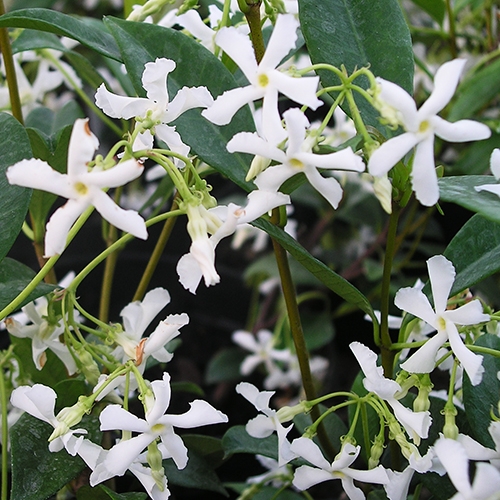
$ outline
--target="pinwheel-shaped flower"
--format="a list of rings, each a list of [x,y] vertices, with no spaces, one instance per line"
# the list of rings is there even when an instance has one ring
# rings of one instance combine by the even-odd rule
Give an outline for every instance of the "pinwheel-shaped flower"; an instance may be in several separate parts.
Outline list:
[[[407,92],[397,85],[378,77],[379,93],[376,98],[383,116],[396,124],[402,125],[406,132],[390,139],[374,152],[368,161],[368,171],[375,176],[381,176],[385,174],[415,146],[416,147],[412,170],[412,186],[418,200],[425,206],[433,206],[440,199],[434,160],[434,136],[436,135],[446,141],[453,142],[461,142],[485,139],[491,136],[491,131],[486,125],[470,120],[461,120],[452,124],[436,115],[448,104],[458,84],[460,75],[466,62],[463,58],[444,63],[438,70],[434,80],[435,88],[425,103],[417,110],[414,100]]]
[[[278,462],[279,466],[283,466],[291,460],[296,457],[296,453],[291,452],[290,448],[290,444],[286,437],[288,433],[292,428],[293,424],[287,427],[282,426],[283,421],[291,420],[294,417],[287,414],[286,420],[281,421],[279,412],[270,408],[270,399],[276,393],[273,391],[260,391],[252,384],[245,382],[241,382],[236,387],[236,391],[248,400],[255,408],[263,413],[248,422],[246,426],[246,430],[250,436],[257,438],[264,438],[270,436],[275,430],[278,438]]]
[[[376,394],[390,405],[394,412],[396,418],[403,426],[409,435],[418,445],[421,438],[427,438],[429,428],[431,424],[431,418],[428,411],[422,412],[414,412],[402,405],[396,398],[396,394],[402,391],[401,386],[395,381],[384,377],[382,367],[377,366],[377,355],[367,347],[358,342],[352,342],[350,347],[360,365],[365,377],[363,384],[366,390]]]
[[[361,489],[354,485],[354,480],[368,483],[379,484],[385,484],[390,481],[384,468],[380,465],[375,468],[366,471],[353,469],[350,466],[356,459],[360,451],[360,446],[355,446],[348,442],[343,445],[339,454],[331,464],[324,457],[319,447],[310,439],[302,437],[293,441],[291,445],[291,450],[299,456],[305,459],[316,467],[302,465],[295,472],[293,483],[294,486],[301,490],[305,490],[316,484],[333,479],[340,479],[345,492],[351,500],[364,500],[365,496]]]
[[[293,15],[279,15],[261,63],[257,64],[250,39],[232,27],[221,29],[216,37],[216,44],[223,49],[240,68],[251,85],[233,89],[225,92],[217,98],[211,107],[203,111],[202,115],[210,121],[218,125],[224,125],[229,123],[234,115],[242,106],[263,97],[262,128],[264,137],[274,145],[284,139],[278,107],[278,92],[282,93],[294,101],[314,109],[321,105],[322,101],[316,98],[316,91],[320,77],[295,78],[285,74],[276,68],[283,58],[294,48],[297,37],[296,33],[299,23]]]
[[[102,473],[108,477],[123,475],[130,466],[148,445],[159,438],[178,468],[182,469],[187,465],[188,459],[187,449],[182,440],[174,431],[174,427],[183,428],[190,428],[219,423],[227,422],[227,417],[204,400],[196,400],[190,403],[190,408],[186,413],[179,415],[164,414],[171,402],[170,374],[164,373],[162,380],[152,381],[151,386],[155,398],[154,405],[146,412],[145,420],[137,417],[118,405],[111,405],[105,408],[100,416],[101,430],[122,430],[140,433],[130,439],[123,440],[110,449],[102,463],[97,466],[91,477],[95,484],[100,482],[99,477]]]
[[[309,126],[309,122],[305,115],[297,108],[292,108],[284,113],[288,137],[287,150],[283,151],[254,133],[243,132],[235,135],[228,143],[227,148],[230,152],[243,152],[257,155],[274,160],[280,164],[269,167],[257,176],[254,181],[260,190],[267,191],[277,191],[286,180],[299,173],[303,172],[313,187],[336,209],[342,197],[342,189],[338,181],[332,177],[325,178],[319,173],[318,168],[333,170],[349,170],[359,172],[364,171],[364,165],[360,157],[354,154],[352,149],[348,148],[333,153],[322,155],[312,153],[310,141],[306,137],[306,130]]]
[[[469,471],[469,461],[465,450],[461,444],[455,440],[442,437],[434,444],[434,451],[447,473],[457,492],[452,498],[452,500],[486,500],[498,498],[498,492],[500,489],[500,472],[491,464],[481,462],[477,463],[474,479],[471,485]]]
[[[194,108],[211,106],[213,99],[206,87],[184,87],[178,91],[174,98],[170,102],[167,87],[167,75],[175,69],[176,63],[170,59],[158,58],[153,62],[146,63],[142,78],[143,87],[146,91],[147,98],[120,96],[109,92],[103,84],[99,87],[95,96],[97,106],[101,108],[108,116],[115,118],[132,119],[130,118],[150,119],[155,135],[167,144],[171,150],[185,156],[189,154],[190,148],[182,142],[180,135],[176,132],[175,127],[167,125],[186,111]]]
[[[483,313],[482,305],[477,299],[453,310],[447,310],[447,302],[455,277],[454,265],[441,254],[428,259],[427,264],[434,303],[434,311],[428,299],[421,290],[409,287],[401,289],[396,293],[395,302],[397,307],[423,320],[437,330],[437,334],[432,337],[401,365],[403,369],[411,373],[430,373],[435,367],[437,352],[445,342],[449,342],[454,355],[459,360],[471,380],[472,386],[480,383],[484,369],[482,365],[482,356],[472,353],[465,345],[458,332],[456,325],[473,325],[490,320],[489,315]]]
[[[141,239],[147,239],[147,230],[143,219],[136,211],[124,210],[116,205],[102,189],[121,186],[140,176],[144,168],[134,159],[125,161],[107,170],[94,169],[88,172],[87,163],[92,160],[93,155],[99,144],[98,140],[88,127],[88,119],[76,119],[69,142],[67,174],[61,174],[44,161],[37,159],[23,160],[8,168],[6,174],[10,183],[53,193],[69,199],[67,203],[53,214],[48,223],[45,239],[45,256],[49,257],[60,253],[64,250],[68,233],[74,221],[92,204],[106,220],[119,229],[128,232]]]
[[[168,315],[157,327],[149,337],[142,338],[146,329],[159,312],[170,302],[170,295],[164,288],[157,288],[147,293],[142,302],[136,301],[127,305],[120,313],[123,319],[124,331],[115,335],[114,340],[120,347],[114,351],[114,356],[125,362],[129,359],[134,359],[143,370],[147,359],[150,355],[161,362],[169,362],[173,355],[163,347],[179,334],[179,329],[190,321],[187,314]]]

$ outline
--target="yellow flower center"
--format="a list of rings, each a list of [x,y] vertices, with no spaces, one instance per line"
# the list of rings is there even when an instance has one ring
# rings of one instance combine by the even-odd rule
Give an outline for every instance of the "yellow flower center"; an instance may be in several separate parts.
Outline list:
[[[88,187],[83,183],[79,181],[74,184],[74,186],[75,190],[81,195],[83,196],[87,194],[88,192]]]
[[[421,122],[419,126],[419,131],[420,133],[424,133],[428,131],[430,127],[430,124],[428,120],[425,120]]]
[[[445,330],[446,328],[446,321],[443,317],[439,317],[437,321],[438,329],[440,331]]]
[[[264,87],[266,87],[269,83],[269,79],[267,75],[265,74],[261,74],[258,76],[258,80],[259,86]]]
[[[298,159],[294,158],[293,158],[289,160],[290,167],[291,166],[297,169],[303,169],[304,167],[304,166],[303,162]]]
[[[165,425],[158,423],[156,424],[155,424],[151,427],[151,431],[156,434],[160,434],[164,431],[165,427]]]

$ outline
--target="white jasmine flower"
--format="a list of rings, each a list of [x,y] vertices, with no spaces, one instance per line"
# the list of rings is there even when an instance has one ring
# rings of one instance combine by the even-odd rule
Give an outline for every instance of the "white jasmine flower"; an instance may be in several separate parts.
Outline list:
[[[427,264],[434,302],[434,311],[429,301],[422,291],[415,288],[403,288],[398,291],[395,298],[395,303],[397,307],[423,320],[437,330],[437,334],[431,338],[400,366],[405,370],[411,373],[430,373],[435,367],[436,357],[439,350],[445,342],[449,342],[454,355],[460,362],[474,386],[480,383],[484,369],[482,365],[482,356],[473,353],[465,345],[458,332],[456,325],[473,325],[490,320],[489,315],[483,313],[483,309],[479,300],[473,300],[458,308],[451,310],[447,310],[447,302],[456,274],[453,264],[442,255],[438,255],[427,260]]]
[[[271,331],[265,329],[257,331],[256,336],[249,332],[241,330],[235,331],[232,335],[232,340],[241,347],[254,353],[245,358],[240,367],[240,373],[246,376],[253,372],[257,366],[263,363],[269,375],[277,368],[276,361],[284,362],[289,361],[292,355],[289,349],[274,349],[275,338]]]
[[[177,265],[177,271],[181,284],[192,293],[194,294],[203,276],[206,287],[219,283],[220,277],[215,268],[215,248],[223,238],[233,234],[239,225],[249,223],[278,206],[288,203],[290,200],[289,196],[282,193],[273,193],[257,190],[247,196],[248,204],[243,208],[231,203],[228,207],[218,207],[208,210],[202,205],[194,208],[188,206],[188,217],[200,223],[192,224],[188,223],[188,232],[190,227],[195,228],[190,233],[192,242],[189,253],[182,256]],[[214,225],[214,219],[218,222],[218,226],[210,238],[207,233],[210,229],[209,225]]]
[[[491,131],[486,125],[470,120],[461,120],[452,124],[436,115],[450,102],[458,83],[460,75],[466,62],[464,59],[456,59],[441,65],[435,76],[435,88],[425,103],[417,110],[414,100],[407,92],[397,85],[381,78],[377,78],[380,93],[376,98],[382,108],[381,114],[395,125],[400,123],[406,132],[390,139],[381,145],[371,156],[368,163],[368,171],[375,176],[381,176],[385,174],[416,145],[412,171],[412,186],[418,200],[425,206],[431,206],[438,202],[439,192],[434,161],[434,135],[448,142],[461,142],[485,139],[491,136]]]
[[[104,171],[96,169],[89,172],[87,166],[99,144],[98,140],[88,127],[88,119],[77,119],[74,124],[69,143],[67,174],[62,174],[55,170],[42,160],[37,159],[23,160],[8,168],[6,174],[10,183],[53,193],[69,199],[65,205],[54,212],[47,225],[45,240],[45,256],[49,257],[62,253],[65,247],[67,235],[72,225],[88,206],[94,205],[97,210],[106,220],[119,229],[128,232],[141,239],[147,239],[147,230],[143,219],[137,212],[120,209],[102,189],[121,186],[141,175],[143,168],[133,158]]]
[[[356,358],[365,376],[363,380],[363,384],[366,390],[374,393],[387,402],[393,410],[396,418],[403,426],[408,434],[418,445],[421,438],[427,438],[430,425],[432,420],[428,411],[422,412],[414,412],[402,405],[397,399],[397,393],[402,392],[401,386],[395,381],[384,377],[382,367],[377,366],[377,355],[367,347],[358,342],[351,342],[350,347]]]
[[[48,449],[52,452],[57,452],[64,448],[73,456],[75,456],[84,437],[81,436],[77,438],[74,434],[85,434],[88,432],[84,429],[70,429],[64,419],[68,408],[64,408],[56,417],[54,411],[57,396],[55,392],[52,388],[40,384],[36,384],[32,386],[21,386],[17,388],[12,392],[10,400],[12,406],[16,407],[37,418],[49,424],[55,429],[51,437]]]
[[[500,149],[497,148],[493,150],[490,159],[490,169],[494,176],[498,182],[500,179]],[[484,185],[476,186],[475,189],[477,192],[484,191],[490,192],[500,197],[500,184],[486,184]]]
[[[170,294],[164,288],[156,288],[147,293],[142,302],[136,301],[129,304],[119,313],[123,319],[124,331],[117,334],[114,340],[120,347],[114,351],[114,355],[123,362],[132,359],[136,360],[136,364],[143,370],[148,357],[151,356],[161,362],[169,362],[174,356],[165,349],[165,345],[180,334],[179,329],[190,322],[187,314],[168,315],[157,327],[149,337],[143,338],[144,332],[155,317],[170,301]]]
[[[95,96],[97,106],[103,110],[110,117],[127,119],[138,118],[142,121],[146,119],[151,120],[154,133],[158,138],[166,143],[171,150],[185,156],[189,154],[190,148],[182,142],[180,135],[176,132],[175,127],[167,125],[186,111],[194,108],[211,106],[213,99],[206,87],[184,87],[178,91],[174,98],[170,102],[167,87],[167,78],[169,73],[175,69],[176,63],[170,59],[158,58],[153,62],[146,63],[142,78],[142,84],[147,94],[147,98],[121,96],[108,92],[103,83],[98,89]]]
[[[279,412],[269,407],[271,397],[276,393],[273,391],[264,391],[260,392],[254,385],[246,382],[241,382],[236,387],[236,392],[246,398],[258,410],[263,413],[252,419],[246,424],[246,430],[249,435],[256,438],[264,438],[269,436],[276,431],[278,439],[278,463],[281,467],[297,456],[290,449],[290,442],[285,438],[294,425],[284,427],[280,418]],[[287,416],[285,422],[294,417]]]
[[[440,437],[434,446],[434,450],[437,456],[444,467],[451,481],[457,490],[457,493],[451,498],[454,500],[490,500],[494,498],[498,498],[498,492],[500,489],[500,473],[493,465],[482,462],[477,463],[473,483],[470,482],[469,469],[469,461],[465,450],[461,443],[452,439]]]
[[[262,61],[258,64],[249,38],[232,27],[222,28],[216,36],[216,42],[240,68],[248,80],[250,85],[229,90],[217,98],[211,107],[203,111],[202,115],[210,121],[218,125],[224,125],[229,123],[234,115],[242,106],[263,97],[263,107],[262,120],[264,137],[274,145],[284,139],[278,108],[278,92],[282,93],[292,100],[316,110],[323,102],[316,97],[316,91],[319,81],[319,77],[294,78],[275,69],[284,57],[294,48],[297,37],[296,33],[299,23],[293,15],[279,15],[277,20]]]
[[[227,416],[214,408],[206,401],[196,400],[190,403],[190,408],[186,413],[179,415],[170,415],[165,413],[170,403],[171,391],[169,374],[164,372],[162,380],[153,381],[151,385],[154,395],[154,404],[146,411],[145,420],[137,417],[118,405],[111,405],[105,408],[100,416],[101,430],[123,430],[139,433],[138,435],[126,440],[121,441],[110,449],[102,463],[98,464],[91,476],[91,481],[95,484],[101,482],[101,474],[111,478],[108,474],[122,476],[131,465],[148,445],[159,438],[178,468],[182,469],[187,465],[188,459],[187,449],[182,440],[174,431],[174,427],[183,428],[192,428],[211,424],[227,422]]]
[[[354,485],[354,480],[369,483],[380,484],[384,484],[388,483],[389,479],[384,468],[380,465],[375,468],[366,471],[353,469],[349,467],[356,459],[359,454],[361,447],[355,446],[348,442],[344,443],[340,452],[331,464],[324,457],[319,447],[310,439],[302,437],[292,441],[291,448],[298,456],[302,457],[315,466],[302,465],[295,472],[293,485],[300,490],[305,490],[316,484],[333,479],[340,479],[344,490],[348,497],[352,500],[364,500],[365,496],[361,489]]]
[[[332,170],[350,170],[361,172],[365,169],[362,159],[349,148],[333,153],[322,155],[314,154],[311,150],[312,146],[311,141],[306,138],[306,130],[309,126],[309,122],[305,115],[297,108],[292,108],[284,113],[288,137],[287,150],[283,151],[254,133],[243,132],[235,135],[227,145],[228,151],[233,152],[238,151],[262,156],[277,161],[278,165],[270,166],[256,177],[254,182],[260,190],[275,192],[288,179],[299,173],[303,172],[312,186],[331,204],[333,208],[337,208],[342,196],[342,189],[340,183],[333,177],[324,177],[319,173],[318,168]]]

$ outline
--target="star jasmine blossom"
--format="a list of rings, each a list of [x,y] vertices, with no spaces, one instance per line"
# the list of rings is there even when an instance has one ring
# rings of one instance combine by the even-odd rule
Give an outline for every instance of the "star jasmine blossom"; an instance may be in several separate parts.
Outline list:
[[[171,150],[185,156],[189,155],[190,147],[182,142],[180,135],[176,132],[175,127],[168,125],[189,109],[211,106],[213,99],[206,87],[182,87],[170,102],[167,87],[167,75],[175,69],[176,63],[170,59],[158,58],[153,62],[146,63],[142,78],[143,87],[146,91],[147,98],[121,96],[108,92],[103,83],[98,89],[95,96],[97,106],[103,110],[109,117],[127,119],[136,118],[139,124],[143,122],[142,129],[149,128],[158,138],[166,143]]]
[[[67,174],[62,174],[55,170],[47,163],[38,159],[23,160],[8,168],[6,174],[11,184],[47,191],[69,199],[68,203],[54,212],[48,223],[45,239],[45,256],[50,257],[63,252],[69,230],[78,217],[91,205],[111,224],[142,239],[147,239],[147,231],[144,220],[137,212],[130,210],[122,210],[102,189],[121,186],[140,176],[144,168],[133,158],[104,171],[98,168],[88,171],[87,163],[91,161],[99,143],[95,135],[89,130],[88,119],[76,119],[69,143]]]
[[[473,300],[453,310],[447,310],[447,302],[456,275],[454,265],[441,254],[428,259],[427,264],[434,303],[434,311],[429,301],[422,291],[416,288],[403,288],[398,291],[395,298],[395,303],[397,307],[423,320],[437,330],[437,334],[432,337],[401,365],[403,369],[411,373],[430,373],[435,367],[438,350],[442,347],[445,342],[449,342],[455,357],[459,360],[471,381],[472,385],[480,384],[484,370],[482,363],[483,357],[472,352],[466,347],[457,330],[457,325],[473,325],[484,322],[489,321],[489,315],[483,313],[483,309],[479,300]]]
[[[417,445],[420,443],[420,438],[427,438],[429,429],[432,421],[429,411],[419,412],[414,412],[402,405],[397,398],[397,394],[402,392],[401,386],[395,381],[384,377],[382,367],[377,366],[377,355],[367,347],[358,342],[352,342],[350,347],[359,363],[364,374],[363,384],[366,390],[376,394],[390,405],[394,412],[395,417],[403,426],[410,437],[415,441]]]
[[[361,489],[354,485],[354,480],[376,484],[388,484],[389,479],[385,470],[381,465],[366,471],[353,469],[349,466],[358,458],[361,447],[355,446],[348,442],[344,443],[340,452],[332,463],[328,462],[324,457],[319,447],[309,438],[301,437],[293,441],[291,445],[292,451],[315,466],[302,465],[294,473],[293,485],[300,490],[305,490],[316,484],[333,479],[340,479],[345,492],[351,500],[364,500],[365,496]]]
[[[292,100],[309,107],[314,110],[322,104],[321,100],[317,99],[316,92],[319,81],[319,77],[294,78],[276,69],[280,62],[294,48],[297,37],[296,33],[299,23],[293,15],[279,15],[277,20],[262,61],[257,64],[250,39],[232,27],[221,29],[216,37],[216,44],[223,49],[240,68],[251,85],[230,90],[219,96],[211,107],[203,111],[202,115],[210,121],[218,125],[224,125],[229,123],[234,115],[242,106],[263,97],[262,128],[264,136],[271,144],[276,145],[284,139],[284,135],[278,110],[278,91]]]
[[[312,143],[306,136],[306,130],[309,126],[309,122],[305,115],[297,108],[292,108],[284,113],[288,139],[286,152],[282,150],[253,133],[244,132],[236,134],[227,145],[228,151],[249,153],[271,159],[279,163],[278,165],[267,167],[263,172],[258,174],[254,181],[260,190],[276,192],[285,181],[302,171],[312,186],[336,209],[342,197],[342,189],[339,182],[333,177],[324,177],[319,173],[318,168],[333,170],[349,170],[361,172],[365,169],[362,159],[349,148],[333,153],[322,155],[312,153]]]
[[[461,142],[487,139],[492,133],[486,125],[470,120],[461,120],[452,124],[436,115],[450,102],[458,84],[460,75],[466,62],[464,59],[456,59],[442,65],[436,73],[434,81],[435,87],[427,101],[417,110],[414,100],[407,92],[397,85],[381,78],[377,78],[379,87],[376,101],[383,117],[394,125],[401,125],[406,132],[390,139],[373,152],[368,163],[368,171],[375,176],[381,176],[385,174],[414,147],[416,147],[412,170],[412,186],[418,200],[425,206],[431,206],[437,203],[439,195],[434,159],[434,135],[448,142]]]

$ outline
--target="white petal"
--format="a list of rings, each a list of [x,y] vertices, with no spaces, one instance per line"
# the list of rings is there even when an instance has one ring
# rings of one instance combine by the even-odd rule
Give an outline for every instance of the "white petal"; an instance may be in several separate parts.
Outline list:
[[[298,108],[292,108],[283,113],[284,118],[288,135],[287,155],[290,156],[302,151],[302,146],[304,142],[306,129],[309,125],[309,121],[303,112]]]
[[[463,59],[455,59],[444,64],[437,70],[434,80],[434,89],[429,97],[419,110],[420,117],[428,117],[437,114],[446,106],[453,96],[459,81],[460,76],[467,60]]]
[[[370,174],[376,176],[380,176],[386,173],[400,160],[417,144],[419,140],[416,134],[410,133],[405,133],[390,139],[384,143],[377,149],[373,153],[369,159],[367,167]]]
[[[269,142],[260,137],[255,133],[245,132],[241,132],[232,137],[232,138],[227,145],[227,150],[232,153],[237,152],[247,153],[257,155],[277,161],[282,163],[286,160],[286,156],[284,152]]]
[[[232,333],[231,337],[233,342],[237,343],[241,347],[247,350],[252,352],[256,352],[260,349],[260,345],[257,341],[254,335],[246,331],[239,330]],[[269,333],[272,338],[272,335],[270,331]]]
[[[200,267],[195,258],[189,252],[181,257],[177,264],[176,270],[178,274],[180,283],[188,290],[192,293],[195,294],[198,286],[200,282],[203,275]]]
[[[331,473],[326,470],[321,469],[317,469],[309,466],[303,465],[296,470],[294,475],[293,484],[297,489],[301,490],[305,490],[309,488],[314,485],[318,484],[322,482],[330,480],[335,479]]]
[[[103,463],[107,470],[114,476],[120,476],[124,474],[128,468],[145,448],[155,439],[155,435],[147,433],[149,434],[140,434],[127,440],[121,441],[110,449]]]
[[[70,198],[75,194],[67,176],[56,171],[45,162],[35,158],[27,160],[23,160],[8,168],[6,174],[10,184],[46,191],[66,198]]]
[[[153,407],[149,409],[146,414],[146,419],[150,425],[154,425],[165,413],[170,403],[171,393],[170,380],[170,376],[166,371],[163,375],[162,380],[156,380],[150,383],[155,397],[155,401]]]
[[[134,159],[130,159],[120,163],[110,169],[102,171],[93,171],[85,174],[80,177],[83,183],[101,188],[112,188],[121,186],[137,178],[142,174],[144,167]]]
[[[174,432],[172,427],[167,427],[165,432],[161,433],[161,439],[163,444],[169,455],[174,461],[178,469],[183,469],[187,465],[188,459],[188,451],[181,437]]]
[[[307,106],[313,110],[315,110],[324,103],[316,97],[316,93],[319,82],[319,77],[308,77],[296,78],[278,71],[273,71],[268,74],[270,84],[293,101]]]
[[[437,203],[439,196],[439,190],[435,168],[434,159],[434,136],[430,135],[417,145],[414,158],[411,177],[412,183],[412,188],[415,193],[416,198],[425,206],[432,206]]]
[[[88,119],[77,119],[74,124],[70,138],[68,150],[67,167],[67,173],[70,180],[76,179],[78,176],[87,172],[87,162],[91,161],[95,152],[99,145],[97,137],[90,131]]]
[[[207,402],[203,400],[195,400],[189,403],[191,408],[186,413],[179,415],[166,415],[158,421],[167,423],[175,427],[184,428],[192,428],[201,426],[227,422],[228,420],[227,416],[220,411],[216,409]]]
[[[409,358],[405,362],[401,364],[401,368],[411,373],[429,373],[433,371],[435,367],[437,353],[439,349],[448,339],[448,335],[445,331],[441,331],[431,338],[422,346]]]
[[[500,179],[500,149],[496,147],[493,151],[490,158],[490,169],[493,174],[497,180]]]
[[[290,200],[290,196],[279,192],[262,191],[257,189],[251,192],[247,197],[248,202],[246,206],[240,210],[243,212],[238,221],[238,224],[242,224],[251,222],[275,208],[279,206],[289,204]]]
[[[286,133],[283,128],[281,123],[281,119],[278,107],[278,91],[271,86],[266,87],[261,110],[262,119],[262,123],[261,127],[264,138],[272,144],[275,145],[283,141],[286,137]],[[260,127],[256,127],[258,131]]]
[[[407,467],[403,472],[394,472],[391,470],[386,470],[390,481],[384,487],[387,494],[388,500],[406,500],[411,480],[413,476],[415,471],[411,467]]]
[[[113,118],[122,118],[127,120],[136,117],[144,117],[149,109],[151,109],[152,104],[149,99],[143,98],[120,96],[112,93],[107,90],[103,83],[97,90],[95,97],[96,105],[107,115]]]
[[[322,155],[305,152],[297,154],[296,157],[306,163],[320,168],[336,170],[350,170],[358,172],[362,172],[365,170],[365,166],[361,158],[353,152],[350,147],[336,152]]]
[[[179,134],[176,130],[174,126],[170,126],[165,124],[160,124],[155,127],[155,134],[159,139],[163,141],[168,145],[169,149],[184,156],[188,156],[190,151],[190,147],[183,142]],[[183,163],[179,166],[183,167]]]
[[[111,224],[121,230],[131,234],[140,239],[147,239],[148,235],[144,219],[134,210],[125,210],[121,208],[106,194],[100,190],[93,193],[93,199],[92,201],[97,211]]]
[[[291,450],[299,456],[305,459],[312,464],[319,468],[327,471],[331,471],[331,465],[325,458],[322,453],[320,449],[316,443],[308,438],[302,437],[294,440],[291,444]]]
[[[51,388],[40,384],[36,384],[32,387],[26,386],[21,386],[15,389],[11,394],[10,401],[13,406],[21,409],[33,416],[54,426],[55,420],[54,410],[56,398],[56,392]]]
[[[484,369],[482,365],[483,356],[474,353],[467,348],[463,342],[455,326],[452,322],[447,320],[446,323],[446,327],[450,344],[454,354],[459,360],[470,379],[473,386],[477,385],[481,382]]]
[[[222,48],[225,53],[238,65],[245,75],[250,83],[255,83],[255,77],[257,73],[257,64],[252,45],[248,36],[241,33],[234,27],[225,27],[220,29],[216,36],[215,43]]]
[[[269,167],[255,178],[254,182],[259,189],[265,191],[277,191],[284,182],[300,172],[300,170],[283,164],[284,165],[277,165]]]
[[[325,178],[314,167],[310,167],[305,169],[305,174],[309,182],[329,203],[335,210],[342,199],[343,191],[341,185],[335,178],[331,177]]]
[[[410,438],[418,441],[415,436],[415,432],[420,438],[426,439],[428,436],[428,432],[432,422],[429,411],[415,412],[405,407],[397,400],[395,399],[387,401],[393,409],[397,420],[401,423],[407,432]]]
[[[463,142],[481,140],[489,138],[491,135],[491,130],[486,124],[471,120],[461,120],[451,123],[437,116],[431,119],[432,125],[437,136],[449,142]]]
[[[188,110],[201,107],[206,108],[212,105],[214,101],[212,96],[206,87],[182,87],[177,93],[173,99],[169,104],[166,112],[163,116],[163,122],[168,123],[175,120],[183,113]]]
[[[167,84],[166,83],[168,74],[175,69],[176,65],[174,61],[164,58],[158,58],[153,62],[149,62],[145,64],[145,68],[142,77],[142,83],[143,87],[146,91],[148,99],[152,100],[159,104],[160,108],[166,109],[168,102]]]
[[[101,423],[100,428],[102,430],[125,430],[135,432],[148,432],[149,427],[146,421],[137,417],[119,405],[108,405],[101,413],[99,417]]]
[[[476,464],[476,470],[472,486],[472,492],[473,498],[486,499],[498,498],[498,492],[500,488],[500,473],[493,465],[480,462]]]
[[[360,450],[360,446],[355,446],[350,443],[345,443],[342,447],[340,452],[337,456],[334,461],[331,465],[331,470],[340,471],[350,466],[356,459],[359,454]]]
[[[144,353],[147,355],[152,355],[157,359],[156,355],[160,355],[164,351],[164,346],[169,342],[180,334],[179,329],[183,326],[189,323],[189,318],[186,313],[180,314],[170,315],[163,321],[161,321],[155,330],[150,336],[146,342],[144,348]],[[167,357],[171,357],[170,353]]]
[[[222,95],[217,98],[212,106],[202,111],[202,116],[216,125],[224,125],[229,123],[234,115],[240,108],[256,99],[263,97],[264,93],[261,88],[250,86],[245,87],[241,87],[226,91]]]
[[[394,302],[397,307],[402,310],[408,312],[421,319],[433,326],[436,320],[436,315],[431,306],[427,297],[421,291],[411,287],[407,287],[399,290],[396,294]]]
[[[241,395],[251,403],[255,406],[256,402],[260,395],[259,389],[255,386],[247,382],[242,382],[237,385],[235,389],[237,393]],[[275,392],[268,392],[263,393],[266,394],[268,399],[269,404],[270,399]],[[268,407],[269,405],[265,405]]]
[[[479,300],[476,299],[456,309],[445,311],[444,316],[455,324],[464,325],[472,325],[484,322],[490,320],[490,316],[483,313],[483,306]]]
[[[447,302],[456,274],[455,269],[452,263],[442,255],[437,255],[427,259],[427,264],[435,308],[436,313],[440,314],[446,310],[447,306]]]
[[[462,434],[458,434],[457,440],[464,448],[467,454],[467,457],[472,460],[488,460],[498,458],[499,456],[498,451],[487,448],[470,437],[470,436]]]
[[[401,114],[401,118],[406,130],[415,132],[418,126],[417,111],[414,99],[403,89],[399,85],[381,78],[377,76],[376,80],[379,85],[380,91],[378,98],[392,108],[396,110]]]
[[[46,226],[45,245],[45,257],[49,257],[60,254],[64,251],[69,230],[76,220],[90,204],[87,200],[69,200],[65,205],[57,209],[51,217]]]
[[[271,435],[276,429],[275,422],[270,418],[264,415],[260,414],[258,416],[248,421],[245,428],[249,435],[255,438],[265,438]]]
[[[475,186],[475,190],[478,192],[483,191],[489,192],[496,195],[500,197],[500,184],[494,184],[490,185],[485,185]]]
[[[275,69],[281,61],[291,50],[295,48],[295,43],[297,39],[296,31],[299,25],[298,20],[292,15],[279,15],[277,19],[267,47],[266,48],[265,53],[259,65],[259,69]]]
[[[446,470],[451,481],[458,491],[466,498],[473,498],[469,478],[469,463],[464,448],[456,441],[452,439],[441,438],[435,443],[434,448],[437,456]]]

